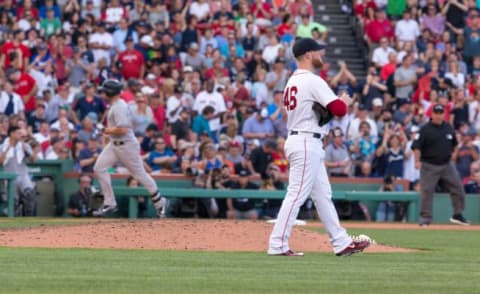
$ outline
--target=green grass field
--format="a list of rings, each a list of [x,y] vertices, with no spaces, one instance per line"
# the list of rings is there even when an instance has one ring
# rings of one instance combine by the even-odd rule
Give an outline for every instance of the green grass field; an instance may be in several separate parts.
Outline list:
[[[348,230],[352,233],[366,233],[381,243],[404,247],[421,249],[414,253],[368,253],[340,258],[330,254],[310,253],[302,258],[269,257],[262,253],[227,253],[130,250],[42,249],[0,248],[0,260],[2,267],[0,274],[0,293],[220,293],[401,293],[466,293],[471,294],[480,293],[480,231],[399,230],[361,229],[363,230]],[[22,221],[0,221],[0,228],[30,226],[39,223],[34,220]],[[60,225],[56,221],[39,220],[44,225]],[[62,224],[72,223],[67,221]]]

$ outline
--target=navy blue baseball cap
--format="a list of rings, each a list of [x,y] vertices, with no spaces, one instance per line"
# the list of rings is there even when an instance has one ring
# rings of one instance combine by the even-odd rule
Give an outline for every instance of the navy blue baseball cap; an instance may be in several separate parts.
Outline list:
[[[325,46],[320,44],[311,38],[301,38],[296,40],[292,48],[292,52],[295,58],[299,58],[298,57],[303,55],[308,52],[321,50],[325,48]]]

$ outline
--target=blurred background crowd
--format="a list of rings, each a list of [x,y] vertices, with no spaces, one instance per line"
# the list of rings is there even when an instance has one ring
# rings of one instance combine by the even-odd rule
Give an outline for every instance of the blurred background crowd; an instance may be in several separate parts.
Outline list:
[[[108,106],[96,89],[108,77],[124,81],[125,89],[120,97],[130,104],[146,170],[154,174],[177,173],[196,177],[196,186],[216,189],[254,187],[247,179],[251,176],[261,177],[263,189],[281,189],[289,168],[282,149],[287,133],[283,101],[283,89],[295,66],[290,47],[297,37],[311,37],[328,48],[336,45],[329,42],[329,27],[319,22],[316,4],[306,0],[146,0],[5,0],[0,2],[0,31],[1,41],[0,64],[0,143],[7,137],[8,126],[16,125],[28,131],[27,139],[40,159],[74,159],[78,171],[90,173],[104,143],[103,129]],[[362,37],[368,52],[365,57],[366,76],[355,75],[346,62],[332,63],[325,50],[323,68],[318,72],[338,94],[347,91],[356,101],[346,116],[330,121],[330,134],[325,138],[326,162],[329,175],[339,177],[392,177],[409,180],[413,190],[419,178],[410,147],[419,130],[429,120],[434,102],[445,105],[445,120],[455,127],[460,142],[453,159],[468,192],[480,192],[479,130],[480,124],[480,21],[477,1],[457,0],[357,0],[340,2],[344,14],[350,15]],[[225,204],[229,210],[247,211],[255,205],[246,200],[239,199]],[[123,166],[117,166],[111,172],[127,172]]]

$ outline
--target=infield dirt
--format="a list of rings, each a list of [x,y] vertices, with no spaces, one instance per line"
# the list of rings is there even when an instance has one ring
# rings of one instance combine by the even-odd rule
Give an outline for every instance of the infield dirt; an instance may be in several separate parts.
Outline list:
[[[0,231],[0,246],[17,247],[74,248],[134,249],[177,250],[266,252],[268,240],[272,225],[262,221],[201,220],[193,219],[165,219],[163,220],[138,220],[134,221],[122,220],[93,220],[88,223],[81,223],[77,225],[57,226],[46,226]],[[301,251],[314,252],[333,252],[326,233],[318,233],[307,228],[312,227],[321,227],[317,222],[310,222],[305,226],[296,226],[293,231],[290,243],[292,249]],[[347,223],[343,225],[348,228],[384,228],[399,229],[406,228],[413,229],[419,226],[406,224]],[[404,252],[411,251],[411,249],[381,245],[381,240],[377,240],[379,244],[372,245],[365,251],[370,252]],[[453,229],[478,230],[478,226],[464,227],[445,225],[432,225],[431,229]]]

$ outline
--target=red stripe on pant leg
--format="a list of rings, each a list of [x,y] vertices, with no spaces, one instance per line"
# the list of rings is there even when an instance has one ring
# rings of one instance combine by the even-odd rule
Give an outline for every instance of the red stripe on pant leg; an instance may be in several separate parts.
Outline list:
[[[295,205],[302,190],[303,186],[304,177],[306,164],[306,138],[304,138],[304,161],[302,173],[301,182],[299,190],[293,202],[291,207],[287,218],[286,221],[282,235],[282,243],[281,247],[283,248],[284,242],[284,238],[286,230],[286,227],[293,209],[293,208]]]

